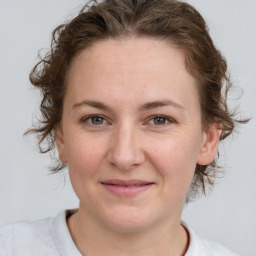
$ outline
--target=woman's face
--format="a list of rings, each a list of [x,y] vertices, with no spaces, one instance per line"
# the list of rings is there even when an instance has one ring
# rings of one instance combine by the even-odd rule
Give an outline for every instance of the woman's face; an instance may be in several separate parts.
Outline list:
[[[74,189],[80,201],[80,210],[106,227],[119,231],[128,232],[141,230],[160,222],[172,220],[179,220],[185,198],[193,177],[196,164],[208,164],[215,158],[219,133],[218,129],[211,129],[207,132],[202,131],[199,99],[195,79],[186,71],[184,53],[164,42],[153,39],[137,39],[118,40],[110,39],[95,43],[91,48],[84,50],[74,58],[67,81],[68,88],[65,97],[61,128],[57,133],[57,143],[60,159],[68,163],[71,181]]]

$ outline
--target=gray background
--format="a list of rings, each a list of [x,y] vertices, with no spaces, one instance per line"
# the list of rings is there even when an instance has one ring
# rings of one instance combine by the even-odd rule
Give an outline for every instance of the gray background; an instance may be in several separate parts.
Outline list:
[[[50,163],[47,155],[43,156],[38,153],[35,144],[35,139],[31,137],[23,138],[23,132],[30,127],[33,120],[37,113],[39,100],[39,94],[30,87],[28,76],[31,69],[37,60],[36,56],[38,50],[49,46],[51,32],[58,24],[71,17],[79,8],[84,1],[78,0],[12,0],[0,0],[0,168],[0,224],[20,220],[31,220],[56,215],[61,209],[77,207],[78,201],[71,188],[67,172],[56,175],[48,175],[47,165]],[[217,180],[217,184],[211,193],[206,197],[186,206],[184,210],[183,219],[202,235],[222,243],[233,250],[242,255],[251,256],[256,255],[255,245],[256,241],[256,206],[255,202],[256,192],[256,169],[253,161],[256,157],[256,86],[255,82],[256,64],[256,0],[217,0],[213,1],[199,0],[187,1],[194,5],[201,12],[208,22],[211,34],[217,46],[221,50],[228,61],[231,74],[234,84],[243,88],[243,95],[239,102],[244,116],[251,116],[253,120],[247,125],[243,126],[240,133],[221,145],[221,164],[225,166],[225,177]],[[240,88],[235,88],[233,99],[241,93]],[[236,101],[231,99],[229,104],[233,105]]]

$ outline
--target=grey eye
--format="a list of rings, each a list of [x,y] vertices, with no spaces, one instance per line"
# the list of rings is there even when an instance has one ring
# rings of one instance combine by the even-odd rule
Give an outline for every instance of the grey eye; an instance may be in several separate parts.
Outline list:
[[[163,125],[167,123],[165,122],[168,122],[167,118],[163,117],[156,117],[152,119],[154,120],[153,121],[155,125]]]
[[[90,120],[90,123],[94,125],[99,125],[104,124],[104,120],[105,122],[104,118],[103,118],[99,116],[94,116],[96,117],[91,117],[87,120]]]

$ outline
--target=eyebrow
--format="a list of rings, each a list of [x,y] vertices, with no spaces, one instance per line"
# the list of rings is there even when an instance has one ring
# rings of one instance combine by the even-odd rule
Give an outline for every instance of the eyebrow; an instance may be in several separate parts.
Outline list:
[[[140,112],[141,111],[153,109],[159,107],[170,106],[181,109],[183,109],[185,108],[181,105],[173,101],[169,100],[165,100],[163,101],[155,101],[146,103],[139,107]]]
[[[84,100],[80,102],[73,105],[73,109],[85,105],[95,108],[103,110],[110,111],[110,107],[109,107],[103,103],[96,101]]]
[[[139,106],[138,110],[141,111],[150,110],[155,108],[167,106],[171,106],[180,109],[185,109],[183,106],[171,100],[164,100],[162,101],[155,101],[146,103],[140,106]],[[106,111],[112,111],[110,107],[105,104],[101,102],[96,101],[84,100],[80,102],[73,105],[73,109],[79,107],[86,105],[91,107]]]

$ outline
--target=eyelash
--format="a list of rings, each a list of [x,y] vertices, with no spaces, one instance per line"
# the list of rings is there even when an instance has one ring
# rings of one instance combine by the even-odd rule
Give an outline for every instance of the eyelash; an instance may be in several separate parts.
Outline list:
[[[164,115],[153,115],[155,116],[151,116],[148,120],[148,122],[157,118],[163,118],[165,122],[169,122],[168,123],[160,124],[161,125],[153,124],[152,125],[160,127],[158,128],[162,127],[166,127],[165,126],[176,122],[171,118]],[[104,116],[98,115],[91,115],[84,117],[81,121],[82,123],[86,123],[88,120],[92,120],[92,118],[100,118],[104,121],[107,122],[106,118]],[[94,125],[96,124],[89,123],[90,126],[96,126],[94,127],[99,126],[99,127],[105,124]]]
[[[160,124],[160,125],[153,124],[153,125],[160,126],[165,126],[169,124],[174,123],[175,121],[169,117],[162,115],[155,115],[150,117],[149,121],[153,120],[157,118],[161,118],[165,120],[167,122],[169,123]]]
[[[99,115],[90,115],[88,116],[87,116],[83,118],[82,117],[82,121],[81,119],[82,123],[85,123],[89,120],[93,118],[101,118],[106,121],[106,120],[103,116]],[[100,125],[89,124],[92,126],[98,126]]]

